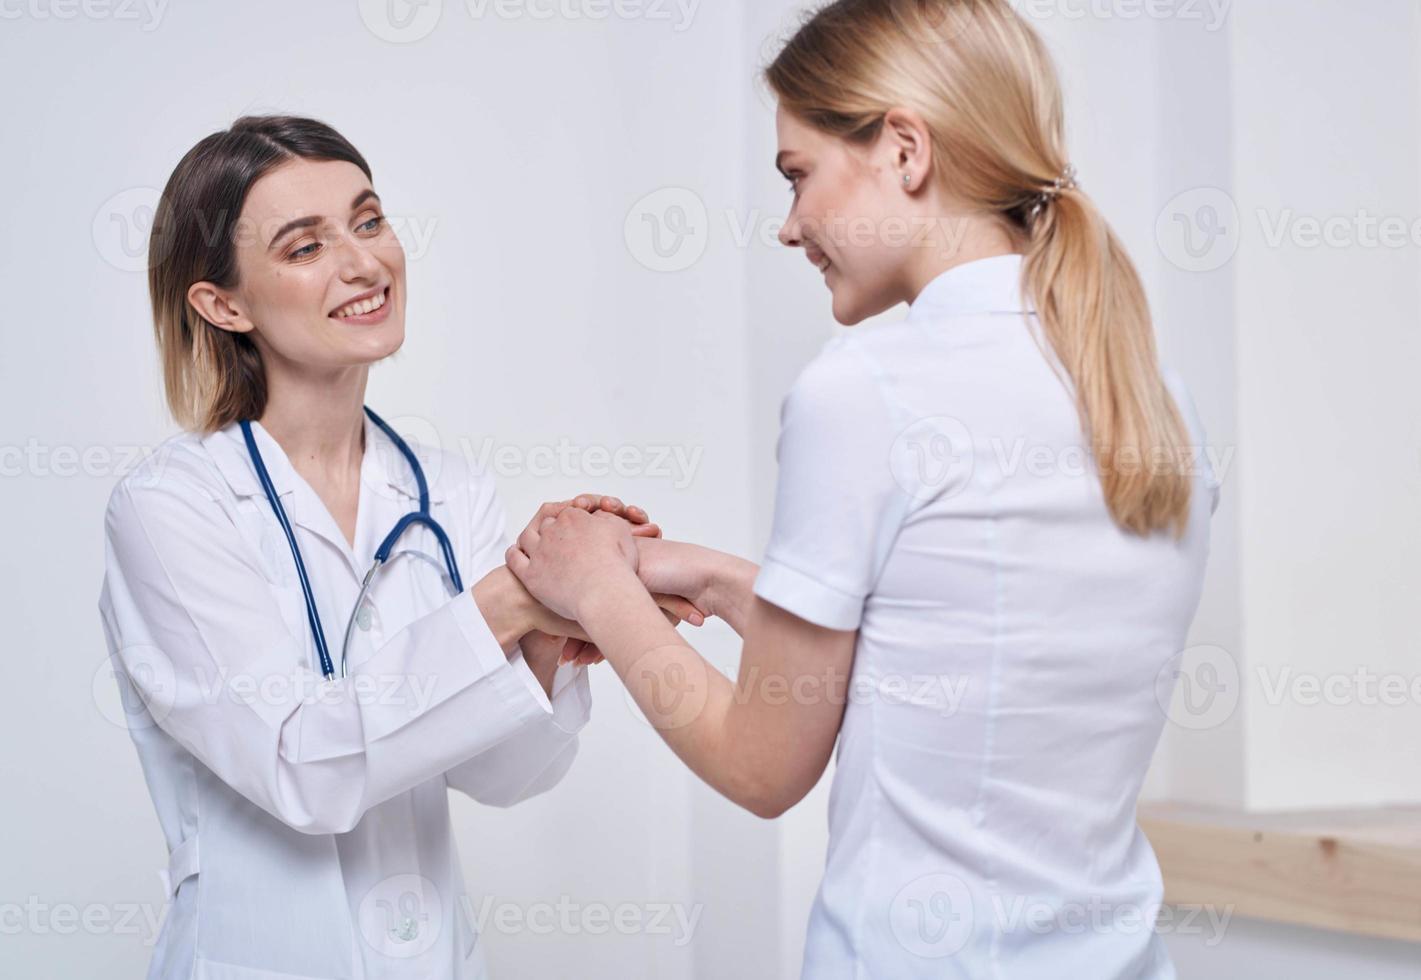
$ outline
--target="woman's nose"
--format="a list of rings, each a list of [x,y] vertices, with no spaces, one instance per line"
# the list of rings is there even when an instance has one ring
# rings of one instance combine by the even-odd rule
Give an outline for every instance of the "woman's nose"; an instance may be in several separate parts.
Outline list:
[[[340,254],[340,269],[342,276],[348,279],[368,278],[377,275],[381,267],[379,259],[373,254],[373,250],[362,241],[355,240],[347,236],[342,240]]]
[[[781,244],[787,247],[799,247],[801,243],[799,223],[792,214],[781,227],[778,238]]]

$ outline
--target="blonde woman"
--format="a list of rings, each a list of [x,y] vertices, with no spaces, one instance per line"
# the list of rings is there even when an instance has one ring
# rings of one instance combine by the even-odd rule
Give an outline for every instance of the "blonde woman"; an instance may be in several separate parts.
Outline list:
[[[147,976],[241,980],[351,977],[470,978],[485,976],[483,954],[450,825],[448,793],[452,788],[488,805],[508,806],[552,788],[569,769],[591,708],[585,665],[600,659],[576,627],[533,600],[500,560],[507,543],[495,482],[456,454],[429,447],[417,454],[363,402],[370,368],[405,343],[406,261],[363,156],[331,127],[313,119],[257,115],[202,140],[183,157],[163,190],[150,247],[150,292],[169,405],[183,429],[115,487],[106,512],[106,571],[99,606],[129,725],[170,853],[162,875],[169,905]],[[640,509],[590,495],[542,507],[538,518],[575,505],[623,520],[635,535],[660,533]],[[683,601],[658,599],[700,621]]]
[[[773,530],[761,565],[678,542],[634,540],[623,522],[570,509],[530,527],[507,556],[511,569],[548,608],[580,622],[679,757],[729,799],[767,818],[783,813],[814,787],[838,742],[826,871],[810,916],[803,973],[806,978],[1170,978],[1174,969],[1152,926],[1162,895],[1158,865],[1135,820],[1135,801],[1165,719],[1162,707],[1199,598],[1217,486],[1190,464],[1203,437],[1184,388],[1160,367],[1139,276],[1069,166],[1057,79],[1040,39],[1004,0],[838,0],[809,18],[766,71],[778,103],[778,163],[795,198],[781,237],[822,271],[837,320],[847,326],[906,302],[905,322],[865,329],[828,344],[784,400]],[[646,587],[679,593],[728,620],[745,641],[736,683],[717,674],[658,614]]]

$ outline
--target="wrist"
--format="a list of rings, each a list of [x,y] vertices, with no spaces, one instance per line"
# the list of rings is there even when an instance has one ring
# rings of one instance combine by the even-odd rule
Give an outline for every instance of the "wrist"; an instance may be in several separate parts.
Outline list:
[[[471,587],[470,591],[489,629],[506,655],[511,654],[523,637],[534,628],[534,600],[507,566],[500,566],[487,574]]]
[[[709,613],[724,620],[739,633],[753,594],[753,585],[760,568],[755,563],[728,553],[714,552],[715,558],[711,565],[709,578],[705,590],[704,597]]]
[[[592,628],[591,624],[600,620],[605,612],[623,607],[640,595],[650,601],[650,595],[634,571],[627,567],[625,574],[620,571],[604,577],[598,577],[579,592],[574,618],[590,633]]]

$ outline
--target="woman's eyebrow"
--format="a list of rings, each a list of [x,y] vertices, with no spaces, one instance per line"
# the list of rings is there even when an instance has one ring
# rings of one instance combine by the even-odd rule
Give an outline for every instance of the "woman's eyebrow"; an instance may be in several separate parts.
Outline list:
[[[281,227],[272,238],[268,246],[269,250],[274,247],[288,232],[317,225],[324,219],[317,216],[307,216],[292,220]],[[351,202],[350,209],[354,210],[367,200],[373,200],[380,202],[378,194],[372,189],[367,188],[359,193]]]
[[[323,219],[317,216],[308,216],[295,219],[282,226],[271,239],[268,246],[269,250],[273,249],[282,238],[290,231],[320,224]]]

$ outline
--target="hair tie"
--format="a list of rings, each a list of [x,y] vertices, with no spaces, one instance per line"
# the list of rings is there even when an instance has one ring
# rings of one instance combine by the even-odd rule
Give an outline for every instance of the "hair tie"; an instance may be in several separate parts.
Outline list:
[[[1079,186],[1076,178],[1077,172],[1073,165],[1067,164],[1061,174],[1053,181],[1052,185],[1039,194],[1030,214],[1031,219],[1034,220],[1043,208],[1057,197],[1065,190],[1075,189]]]

